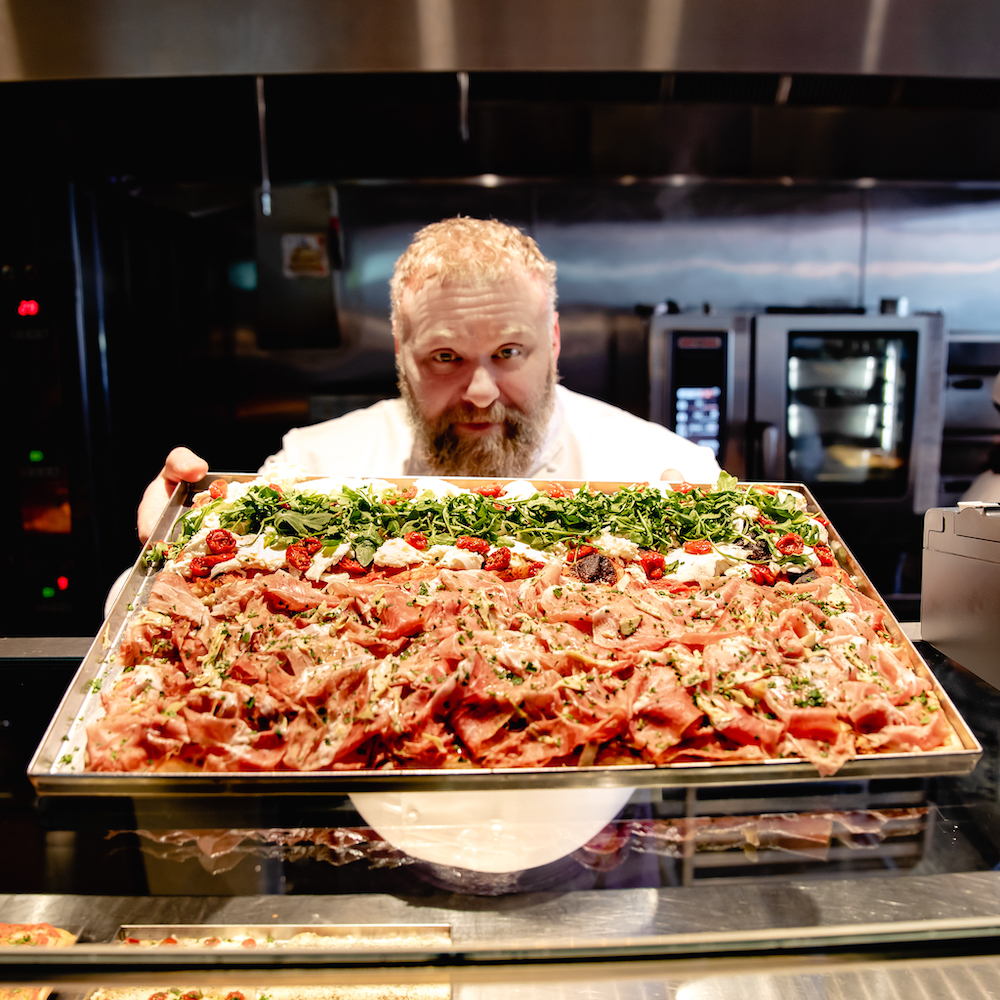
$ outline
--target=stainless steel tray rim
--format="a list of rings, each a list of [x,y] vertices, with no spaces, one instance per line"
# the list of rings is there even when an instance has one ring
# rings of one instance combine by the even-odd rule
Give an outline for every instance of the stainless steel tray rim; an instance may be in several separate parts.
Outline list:
[[[83,687],[108,667],[107,654],[117,649],[127,615],[127,605],[149,586],[156,575],[143,570],[140,557],[107,622],[93,643],[29,764],[28,775],[39,794],[150,797],[209,792],[216,794],[319,795],[372,791],[541,788],[546,787],[652,787],[775,783],[832,782],[881,777],[925,777],[972,772],[982,755],[982,746],[890,612],[886,622],[917,672],[930,680],[951,725],[963,745],[924,751],[863,754],[845,763],[834,776],[822,777],[810,762],[797,758],[775,758],[752,762],[702,761],[674,762],[662,766],[649,763],[579,767],[408,769],[258,772],[252,771],[144,773],[52,770],[66,746],[57,730],[74,722],[84,701]],[[189,494],[179,487],[165,508],[149,542],[169,537]],[[859,579],[860,591],[878,597],[869,579],[833,529],[830,536],[844,548],[850,573]],[[823,514],[811,492],[802,484],[752,481],[740,486],[767,485],[793,489],[804,495],[809,510]],[[219,474],[211,473],[191,491],[204,487]],[[246,481],[254,476],[229,474],[226,479]],[[403,487],[413,481],[409,478],[387,480]],[[468,478],[454,480],[458,485],[473,484],[480,480]]]

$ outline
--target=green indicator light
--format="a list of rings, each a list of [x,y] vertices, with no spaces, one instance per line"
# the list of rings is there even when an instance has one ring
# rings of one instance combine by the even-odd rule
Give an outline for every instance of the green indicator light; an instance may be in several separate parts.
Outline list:
[[[43,598],[51,598],[55,596],[56,592],[55,588],[48,586],[42,588],[42,594]]]
[[[44,460],[44,455],[42,451],[37,449],[34,449],[29,452],[29,461],[33,463],[40,462]]]

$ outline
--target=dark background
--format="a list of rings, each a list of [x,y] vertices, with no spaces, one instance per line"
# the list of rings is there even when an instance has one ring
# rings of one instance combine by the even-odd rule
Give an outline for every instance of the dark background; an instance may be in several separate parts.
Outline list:
[[[237,331],[256,327],[257,293],[228,279],[232,264],[255,259],[254,217],[261,167],[254,77],[187,78],[0,83],[1,183],[6,195],[0,203],[0,331],[5,347],[5,420],[14,458],[14,488],[3,492],[5,606],[20,609],[2,628],[7,635],[94,634],[100,622],[102,597],[114,576],[135,558],[134,509],[144,484],[157,473],[168,448],[185,442],[220,470],[251,470],[279,446],[283,430],[309,420],[300,403],[304,385],[312,395],[379,397],[393,392],[391,355],[380,355],[365,371],[269,365],[236,350]],[[416,221],[463,211],[530,223],[540,189],[557,202],[561,182],[596,191],[629,175],[650,178],[680,173],[735,182],[770,182],[783,177],[834,182],[864,177],[913,182],[1000,181],[1000,80],[795,75],[783,103],[777,103],[780,76],[766,73],[471,73],[467,142],[459,131],[459,87],[455,73],[308,74],[266,78],[267,140],[272,184],[394,182],[398,193],[380,210],[377,197],[343,198],[344,227],[392,222],[409,196]],[[611,361],[600,375],[567,357],[565,382],[641,412],[641,331],[617,318],[604,336]],[[490,190],[444,183],[492,173],[529,183]],[[883,589],[899,589],[900,560],[890,552],[879,572]],[[35,318],[16,315],[22,298],[42,303]],[[39,530],[38,518],[51,516],[63,518],[62,530]],[[904,528],[919,549],[919,523]]]

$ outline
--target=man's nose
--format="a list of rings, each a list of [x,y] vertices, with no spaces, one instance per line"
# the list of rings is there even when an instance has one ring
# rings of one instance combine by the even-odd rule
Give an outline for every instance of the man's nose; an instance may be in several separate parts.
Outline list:
[[[480,365],[476,369],[462,397],[477,408],[485,409],[498,399],[500,392],[495,380],[490,373],[484,366]]]

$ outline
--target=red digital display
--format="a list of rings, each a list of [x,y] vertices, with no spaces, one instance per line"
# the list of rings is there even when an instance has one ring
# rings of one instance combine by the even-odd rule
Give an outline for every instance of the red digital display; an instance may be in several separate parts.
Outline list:
[[[17,309],[18,315],[24,317],[37,315],[39,311],[39,305],[37,301],[33,299],[21,300]]]

